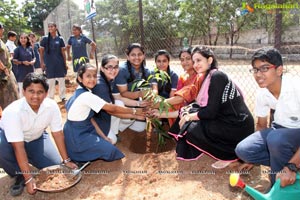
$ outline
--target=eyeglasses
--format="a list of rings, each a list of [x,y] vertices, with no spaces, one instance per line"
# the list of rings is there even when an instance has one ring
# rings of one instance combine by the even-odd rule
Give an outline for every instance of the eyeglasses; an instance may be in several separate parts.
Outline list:
[[[251,69],[249,71],[254,74],[258,73],[260,71],[262,73],[266,72],[270,69],[275,68],[277,67],[274,65],[268,66],[270,65],[262,65],[262,66],[258,68],[254,67]]]
[[[109,71],[118,70],[119,68],[119,66],[112,66],[110,65],[106,67],[102,67],[105,69]]]

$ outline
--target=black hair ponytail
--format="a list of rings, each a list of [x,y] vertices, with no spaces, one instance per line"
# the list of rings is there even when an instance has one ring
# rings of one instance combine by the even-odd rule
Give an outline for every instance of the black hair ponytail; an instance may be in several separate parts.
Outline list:
[[[106,84],[109,89],[109,95],[112,103],[114,104],[115,102],[113,95],[112,96],[112,91],[111,86],[105,75],[101,70],[100,73],[100,74],[103,79],[104,79]]]

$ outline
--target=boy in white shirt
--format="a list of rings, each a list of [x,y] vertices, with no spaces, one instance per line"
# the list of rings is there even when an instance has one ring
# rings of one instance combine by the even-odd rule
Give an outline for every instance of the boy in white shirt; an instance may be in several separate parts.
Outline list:
[[[276,175],[282,179],[281,186],[291,184],[295,181],[297,168],[300,168],[300,157],[295,155],[299,155],[300,137],[300,81],[299,77],[295,77],[283,76],[283,65],[282,58],[278,50],[271,48],[264,48],[255,52],[252,58],[252,69],[250,70],[253,74],[256,81],[260,88],[257,95],[255,113],[257,117],[256,132],[246,138],[238,144],[235,151],[238,157],[247,163],[270,166],[270,170],[271,184],[273,185],[276,179]],[[272,125],[268,129],[268,115],[271,109],[275,110]],[[282,170],[285,173],[277,173]]]
[[[31,73],[25,77],[23,84],[23,93],[24,97],[12,103],[4,109],[0,125],[0,165],[9,176],[16,177],[16,183],[10,187],[10,193],[13,197],[21,194],[25,184],[28,194],[36,194],[36,188],[35,181],[31,172],[29,163],[39,169],[53,165],[61,164],[61,157],[65,165],[71,168],[75,168],[77,167],[68,157],[64,141],[64,135],[62,131],[62,120],[60,111],[58,105],[54,100],[47,98],[47,92],[49,87],[46,81],[46,78],[43,74]],[[58,150],[58,152],[56,149],[48,134],[45,131],[49,125]]]

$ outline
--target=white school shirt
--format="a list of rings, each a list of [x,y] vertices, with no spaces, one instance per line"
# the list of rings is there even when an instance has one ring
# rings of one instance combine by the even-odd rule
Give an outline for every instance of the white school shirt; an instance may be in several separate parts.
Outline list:
[[[300,128],[300,77],[292,77],[288,75],[284,75],[282,78],[281,90],[278,100],[273,96],[268,89],[264,88],[260,88],[257,95],[256,100],[256,104],[255,113],[257,117],[265,117],[269,115],[270,109],[275,109],[274,118],[275,123],[288,128]]]
[[[6,45],[9,51],[9,53],[14,53],[14,51],[17,47],[13,41],[9,40],[7,40]]]
[[[92,93],[90,92],[92,91],[87,91],[81,94],[75,99],[68,112],[68,117],[67,115],[68,120],[75,121],[81,121],[85,120],[88,116],[91,110],[91,109],[97,113],[98,113],[107,102],[102,99],[96,95]]]
[[[52,132],[57,132],[62,130],[62,120],[61,113],[57,104],[53,99],[45,98],[39,108],[38,113],[35,113],[29,105],[24,97],[15,101],[9,105],[4,109],[1,121],[0,126],[5,132],[6,137],[8,142],[19,142],[23,141],[28,142],[32,141],[41,137],[46,128],[49,126]]]

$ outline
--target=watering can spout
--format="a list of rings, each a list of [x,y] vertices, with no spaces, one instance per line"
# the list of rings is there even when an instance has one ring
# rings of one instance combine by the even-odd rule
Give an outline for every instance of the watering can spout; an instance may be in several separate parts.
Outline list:
[[[239,174],[235,173],[234,173],[230,175],[230,185],[233,187],[239,187],[243,189],[250,195],[255,199],[258,200],[263,200],[267,199],[264,194],[261,193],[255,189],[245,184],[242,179],[241,179]]]

